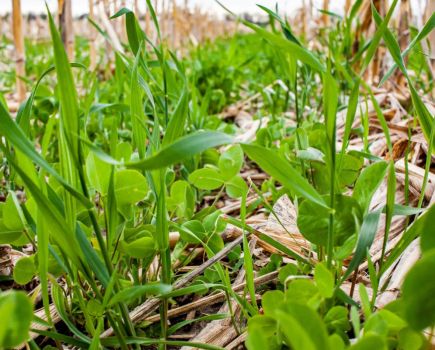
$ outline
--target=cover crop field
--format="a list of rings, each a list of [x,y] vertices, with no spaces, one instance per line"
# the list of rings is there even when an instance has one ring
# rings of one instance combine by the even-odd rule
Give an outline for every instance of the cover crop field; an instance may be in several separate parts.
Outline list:
[[[169,1],[170,9],[147,0],[145,13],[121,6],[123,1],[92,3],[88,19],[72,19],[71,0],[59,0],[60,15],[47,9],[46,17],[38,17],[46,31],[42,39],[28,38],[20,12],[20,0],[13,0],[13,16],[1,18],[1,22],[0,56],[0,349],[173,349],[412,350],[435,349],[435,181],[434,2],[428,1],[418,21],[411,13],[413,0],[346,1],[343,15],[331,11],[326,0],[322,11],[306,5],[293,16],[259,5],[262,20],[240,17],[223,7],[228,17],[220,20],[182,8]]]

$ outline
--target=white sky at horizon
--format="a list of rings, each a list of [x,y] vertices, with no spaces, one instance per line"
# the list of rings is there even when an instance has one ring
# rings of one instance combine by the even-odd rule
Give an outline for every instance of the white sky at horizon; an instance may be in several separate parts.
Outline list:
[[[263,12],[257,8],[257,3],[270,8],[274,8],[277,2],[281,11],[290,14],[301,6],[303,0],[221,0],[222,3],[234,12],[239,13],[245,12],[252,13],[258,13]],[[21,0],[22,13],[27,13],[31,12],[36,13],[45,13],[45,3],[46,1],[51,11],[55,12],[57,8],[57,0]],[[205,10],[219,14],[224,14],[223,9],[213,0],[188,0],[191,7],[198,5]],[[74,16],[83,14],[88,12],[88,0],[72,0],[73,12]],[[330,2],[330,10],[339,13],[343,12],[344,0],[335,0]],[[0,0],[0,14],[4,14],[11,11],[12,0]],[[411,0],[414,13],[421,13],[424,8],[425,0]],[[323,0],[313,0],[314,7],[321,8]],[[139,8],[143,11],[146,1],[144,0],[138,0]],[[132,7],[133,0],[127,0],[127,7]],[[179,3],[184,3],[184,0],[175,0]],[[435,1],[435,0],[426,0],[428,1]]]

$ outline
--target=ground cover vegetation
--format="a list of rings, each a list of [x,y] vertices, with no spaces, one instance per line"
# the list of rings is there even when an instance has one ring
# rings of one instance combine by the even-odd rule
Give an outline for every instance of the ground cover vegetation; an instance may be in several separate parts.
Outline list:
[[[394,0],[382,16],[372,2],[368,10],[375,29],[370,37],[359,37],[361,1],[355,1],[345,17],[327,12],[332,24],[319,30],[316,47],[301,33],[296,34],[277,9],[261,8],[271,18],[267,26],[239,20],[250,31],[198,45],[180,57],[160,37],[154,42],[144,34],[131,10],[123,9],[112,17],[124,16],[128,38],[123,53],[115,50],[114,59],[89,70],[88,42],[84,39],[76,40],[76,62],[69,62],[54,20],[48,11],[51,37],[50,43],[27,44],[26,85],[31,92],[15,114],[8,110],[7,100],[0,94],[1,201],[0,206],[0,271],[0,348],[61,349],[220,348],[277,349],[430,349],[435,321],[435,287],[434,176],[431,170],[434,141],[433,76],[422,46],[435,25],[434,14],[420,29],[412,28],[408,46],[402,51],[397,32],[389,23],[399,1]],[[366,78],[382,48],[390,56],[389,67],[376,84]],[[5,94],[14,87],[15,77],[6,55],[0,51],[5,70],[0,73]],[[158,34],[159,24],[150,2],[146,2]],[[95,27],[110,45],[110,36],[94,22]],[[393,82],[402,81],[399,95]]]

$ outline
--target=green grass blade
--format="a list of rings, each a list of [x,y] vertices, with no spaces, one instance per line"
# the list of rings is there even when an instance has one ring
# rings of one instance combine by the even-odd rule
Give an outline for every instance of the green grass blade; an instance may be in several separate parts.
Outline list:
[[[308,50],[297,44],[280,36],[254,24],[246,21],[242,21],[245,25],[253,30],[261,37],[268,41],[271,45],[284,51],[290,54],[303,63],[309,66],[315,70],[321,72],[326,72],[326,68],[324,66],[316,56]]]
[[[142,44],[137,52],[131,75],[131,95],[130,106],[132,129],[133,137],[135,145],[137,148],[141,159],[145,157],[146,151],[146,132],[143,125],[145,121],[145,115],[142,102],[142,92],[139,85],[138,80],[138,70],[139,62],[141,58],[141,52]]]
[[[102,261],[99,257],[87,238],[81,227],[77,223],[75,232],[76,234],[76,238],[83,253],[85,261],[87,262],[90,267],[104,287],[107,287],[109,280],[109,273]]]
[[[191,157],[204,151],[210,148],[226,144],[232,143],[233,138],[226,134],[220,132],[204,131],[199,131],[180,138],[169,146],[163,148],[154,155],[139,161],[124,163],[118,161],[101,150],[88,142],[84,141],[93,152],[101,159],[109,164],[118,165],[123,165],[129,168],[140,169],[145,171],[150,170],[160,169],[180,162],[187,158]]]
[[[58,174],[38,152],[36,152],[34,145],[28,140],[23,132],[12,119],[3,105],[0,105],[0,124],[3,126],[0,130],[0,135],[4,136],[15,148],[19,150],[36,164],[42,168],[55,178],[69,192],[88,208],[92,207],[92,205],[88,199],[66,182],[64,178]]]
[[[384,20],[378,28],[370,44],[367,49],[367,52],[363,60],[360,75],[362,78],[364,73],[372,59],[377,49],[386,29],[388,29],[388,24],[393,14],[395,8],[397,4],[398,0],[393,0],[393,1]]]
[[[345,121],[345,127],[344,134],[342,140],[342,144],[341,155],[340,159],[343,159],[344,154],[347,148],[349,142],[349,138],[352,130],[352,126],[354,121],[358,104],[359,92],[360,87],[360,83],[359,79],[357,79],[351,91],[348,104]],[[339,165],[338,170],[340,171],[341,167]]]
[[[402,60],[407,56],[414,47],[428,35],[432,32],[431,31],[435,28],[435,13],[433,13],[429,19],[423,27],[407,47],[402,53],[401,56]],[[379,84],[379,86],[381,86],[385,83],[398,67],[398,64],[395,62],[390,68],[384,76]]]
[[[382,210],[377,210],[367,214],[363,221],[360,232],[358,238],[356,249],[352,259],[348,266],[347,270],[343,275],[337,288],[350,276],[353,271],[355,271],[366,256],[368,250],[372,244],[374,240],[379,222],[380,217]]]
[[[413,240],[417,238],[423,231],[432,229],[435,218],[435,205],[432,205],[425,213],[418,217],[410,227],[404,233],[402,237],[398,243],[393,249],[386,260],[382,267],[380,274],[381,275],[397,260],[407,247],[411,244]]]
[[[400,47],[397,41],[389,29],[385,28],[383,32],[383,37],[389,51],[395,62],[408,81],[409,88],[411,92],[412,101],[420,124],[423,130],[425,136],[429,143],[434,143],[435,141],[433,138],[431,140],[431,131],[432,121],[433,117],[421,99],[412,82],[405,67],[403,59],[400,51]],[[376,23],[380,26],[381,17],[373,6],[372,10],[374,19]]]
[[[329,208],[324,200],[311,184],[294,169],[289,163],[289,162],[270,149],[255,145],[242,144],[242,147],[246,154],[262,168],[267,173],[283,184],[288,189],[296,194],[322,206],[322,207]]]
[[[183,91],[179,100],[176,108],[172,116],[169,121],[162,144],[164,146],[170,144],[176,140],[184,133],[186,120],[187,120],[188,108],[188,104],[189,102],[188,97],[188,91]]]

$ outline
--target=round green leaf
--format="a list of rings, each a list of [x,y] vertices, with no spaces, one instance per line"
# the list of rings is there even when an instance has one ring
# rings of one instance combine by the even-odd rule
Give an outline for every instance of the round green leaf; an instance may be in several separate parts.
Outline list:
[[[21,237],[23,233],[21,229],[18,230],[14,229],[10,229],[6,227],[3,221],[3,219],[0,219],[0,244],[8,244],[12,243],[17,240]]]
[[[142,259],[150,257],[155,254],[156,251],[154,239],[150,237],[142,237],[130,243],[123,242],[122,249],[130,256],[134,258]]]
[[[297,222],[298,227],[302,235],[311,242],[317,245],[326,246],[329,226],[329,210],[315,203],[305,200],[299,207]],[[358,202],[351,197],[342,195],[337,195],[335,199],[334,235],[333,246],[340,246],[352,235],[356,233],[357,227],[355,219],[361,220],[361,211]],[[324,196],[325,202],[329,203],[329,196]]]
[[[23,230],[23,225],[11,194],[9,194],[5,202],[5,204],[3,208],[3,222],[6,228],[7,228],[14,231],[19,231]]]
[[[178,218],[189,218],[193,215],[195,203],[193,191],[189,183],[182,180],[178,180],[173,183],[170,190],[170,197],[167,198],[167,205],[169,210],[175,211]]]
[[[34,259],[30,257],[24,257],[20,259],[19,259],[16,264],[13,271],[13,277],[16,283],[21,284],[19,285],[24,285],[30,282],[33,278],[36,272],[36,268],[34,263]]]
[[[423,258],[414,265],[407,275],[403,284],[402,291],[403,300],[406,320],[415,329],[422,330],[435,324],[435,285],[433,282],[435,267],[435,250],[432,250],[421,257]]]
[[[29,336],[29,330],[33,316],[33,306],[30,300],[24,292],[20,291],[13,291],[11,292],[7,292],[0,294],[0,313],[2,320],[0,323],[0,348],[5,349],[10,349],[19,345],[27,340]]]
[[[334,277],[332,273],[327,268],[323,263],[317,263],[315,269],[314,274],[314,278],[320,293],[324,298],[330,298],[333,296],[335,284],[334,286]]]
[[[228,195],[232,198],[239,198],[246,194],[248,190],[248,188],[244,180],[239,176],[237,175],[232,178],[226,184],[226,191]]]
[[[115,177],[115,194],[118,205],[122,206],[123,205],[133,204],[143,199],[146,195],[148,191],[148,186],[146,178],[138,171],[136,170],[127,169],[116,172]]]
[[[365,336],[355,344],[348,349],[353,350],[387,350],[387,347],[386,342],[383,337],[373,334],[369,334]]]
[[[181,239],[186,242],[193,243],[198,243],[202,241],[207,237],[207,233],[208,233],[201,222],[197,220],[190,220],[192,221],[185,222],[182,226],[183,229],[180,232]]]
[[[110,180],[111,168],[112,167],[110,164],[106,163],[97,157],[94,153],[90,152],[86,160],[86,171],[89,182],[92,188],[93,188],[100,193],[107,194]]]
[[[202,168],[204,169],[199,169],[190,174],[189,181],[195,186],[200,189],[207,190],[213,190],[218,188],[224,184],[223,179],[221,175],[217,170],[210,168]]]
[[[232,146],[220,156],[218,164],[220,172],[226,181],[231,178],[238,174],[243,164],[244,156],[243,151],[240,145]]]
[[[355,182],[361,169],[363,165],[363,159],[347,154],[343,154],[343,157],[341,157],[341,154],[337,154],[336,162],[341,165],[340,170],[338,174],[338,181],[340,185],[345,186],[350,185]]]

